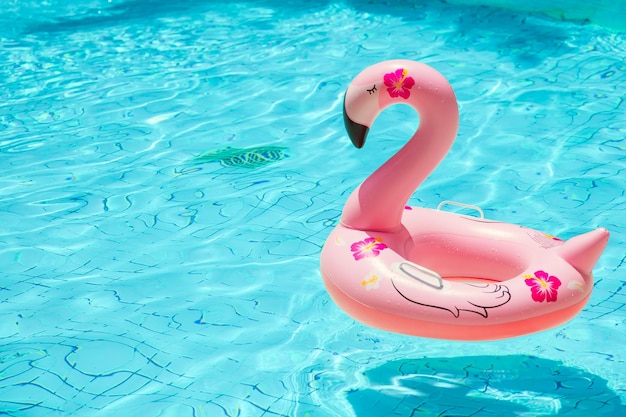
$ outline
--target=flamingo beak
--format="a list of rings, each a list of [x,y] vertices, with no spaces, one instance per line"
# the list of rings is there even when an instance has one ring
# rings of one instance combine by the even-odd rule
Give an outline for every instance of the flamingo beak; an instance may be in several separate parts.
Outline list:
[[[353,121],[348,115],[346,111],[345,100],[344,98],[343,114],[345,127],[349,137],[356,148],[361,148],[364,146],[365,142],[369,129],[367,126],[358,123]]]

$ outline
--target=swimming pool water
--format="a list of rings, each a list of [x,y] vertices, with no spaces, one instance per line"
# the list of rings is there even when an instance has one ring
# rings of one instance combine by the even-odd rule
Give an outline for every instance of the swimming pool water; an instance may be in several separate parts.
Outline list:
[[[63,2],[11,2],[1,16],[0,110],[0,415],[15,416],[301,416],[615,416],[626,413],[626,273],[624,176],[626,171],[626,123],[623,87],[626,82],[626,36],[614,30],[481,7],[453,6],[438,2],[302,2],[263,0],[229,3],[206,1],[90,1],[77,6]],[[418,123],[413,111],[399,105],[384,113],[373,128],[366,149],[353,150],[343,130],[341,105],[346,84],[367,65],[390,58],[414,58],[435,67],[449,79],[460,101],[460,134],[448,157],[416,193],[410,203],[433,208],[444,198],[479,205],[487,217],[544,230],[565,239],[602,225],[612,232],[610,243],[595,270],[596,286],[590,303],[578,318],[559,328],[526,337],[488,343],[460,343],[395,335],[357,324],[334,305],[325,291],[318,270],[319,252],[352,189],[401,145]]]
[[[448,0],[447,3],[466,5],[479,5],[501,7],[517,11],[539,13],[558,19],[570,20],[586,23],[592,23],[622,31],[626,29],[626,21],[623,17],[626,12],[626,1],[622,0],[595,0],[591,2],[583,0],[552,0],[548,2],[541,0],[527,0],[523,2],[519,2],[508,0]]]

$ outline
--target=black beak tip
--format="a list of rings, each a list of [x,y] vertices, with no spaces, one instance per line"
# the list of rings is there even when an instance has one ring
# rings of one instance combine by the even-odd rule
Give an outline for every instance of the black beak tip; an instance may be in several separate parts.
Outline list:
[[[368,133],[369,129],[368,127],[355,122],[350,119],[346,112],[346,111],[344,106],[343,114],[344,118],[344,122],[346,130],[352,142],[355,147],[360,149],[364,146],[366,137]]]

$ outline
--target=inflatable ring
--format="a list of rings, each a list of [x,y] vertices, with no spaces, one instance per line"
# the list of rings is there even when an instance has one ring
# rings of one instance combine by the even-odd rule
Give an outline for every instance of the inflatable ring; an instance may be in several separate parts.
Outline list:
[[[563,241],[546,233],[515,225],[484,219],[481,211],[479,216],[462,215],[441,210],[405,206],[410,196],[445,156],[453,144],[458,128],[458,108],[453,89],[441,74],[425,64],[404,60],[394,60],[376,64],[362,71],[347,88],[344,101],[344,122],[353,144],[359,149],[364,145],[368,130],[380,112],[392,104],[403,103],[412,106],[420,116],[419,127],[406,145],[365,180],[348,198],[339,224],[330,234],[321,252],[321,271],[326,288],[335,302],[352,317],[365,324],[389,331],[418,336],[456,340],[490,340],[519,336],[558,326],[573,318],[586,305],[593,287],[592,270],[607,244],[609,232],[602,228]]]

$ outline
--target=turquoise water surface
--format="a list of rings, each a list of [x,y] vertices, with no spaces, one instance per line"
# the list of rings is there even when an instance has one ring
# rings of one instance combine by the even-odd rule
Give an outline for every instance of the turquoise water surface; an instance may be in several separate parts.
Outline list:
[[[624,179],[626,174],[626,34],[609,28],[485,7],[447,5],[441,2],[315,2],[260,0],[250,2],[97,0],[75,3],[56,1],[5,1],[0,28],[0,197],[0,416],[208,416],[384,417],[389,416],[626,416],[626,248]],[[445,199],[482,206],[487,218],[524,225],[568,238],[600,226],[610,229],[612,239],[594,271],[597,283],[589,305],[577,318],[561,327],[530,336],[490,343],[462,343],[402,336],[366,327],[350,319],[328,297],[319,274],[319,253],[351,190],[408,139],[419,120],[412,110],[398,105],[379,117],[363,150],[355,150],[345,135],[342,118],[343,93],[353,76],[369,65],[390,58],[420,59],[446,75],[457,94],[461,117],[458,139],[448,156],[412,198],[411,204],[434,208]]]

